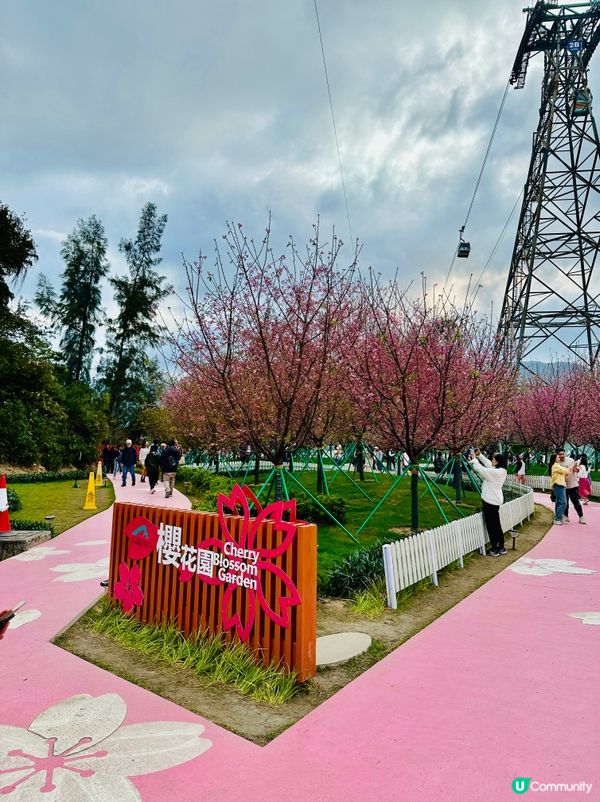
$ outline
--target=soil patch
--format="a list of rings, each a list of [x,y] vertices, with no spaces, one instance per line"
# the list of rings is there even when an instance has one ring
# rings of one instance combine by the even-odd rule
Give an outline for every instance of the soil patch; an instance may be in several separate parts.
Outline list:
[[[176,703],[205,718],[260,745],[264,745],[319,705],[379,660],[455,605],[529,550],[542,539],[552,524],[553,516],[549,509],[537,504],[534,518],[520,530],[516,551],[511,549],[512,542],[507,535],[508,555],[495,559],[475,554],[465,559],[465,569],[449,568],[440,573],[439,587],[422,584],[411,594],[401,598],[397,611],[387,610],[374,620],[352,612],[349,601],[332,599],[321,600],[318,605],[318,635],[325,635],[346,631],[359,631],[370,635],[374,641],[368,651],[342,665],[320,668],[315,678],[301,687],[297,695],[287,703],[277,707],[255,702],[227,687],[204,684],[191,670],[173,668],[142,656],[137,652],[121,646],[105,636],[86,630],[79,621],[57,639],[58,645],[101,667]]]

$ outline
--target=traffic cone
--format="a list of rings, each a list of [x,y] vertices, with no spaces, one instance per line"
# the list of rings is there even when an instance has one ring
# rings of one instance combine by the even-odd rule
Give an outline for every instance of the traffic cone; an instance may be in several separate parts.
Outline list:
[[[11,526],[10,522],[7,489],[6,475],[3,473],[0,477],[0,533],[7,533],[11,532]]]
[[[102,462],[98,461],[96,474],[95,485],[98,486],[102,486],[103,484],[102,466]]]
[[[95,487],[94,474],[92,470],[89,474],[88,483],[85,502],[83,508],[85,510],[93,510],[97,509],[96,503],[95,492]]]

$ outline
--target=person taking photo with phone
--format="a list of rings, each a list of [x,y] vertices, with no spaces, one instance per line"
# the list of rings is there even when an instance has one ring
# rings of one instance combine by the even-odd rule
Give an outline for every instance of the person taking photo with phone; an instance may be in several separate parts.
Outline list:
[[[504,534],[500,521],[499,511],[504,499],[502,489],[507,477],[507,458],[505,454],[495,453],[490,461],[479,450],[475,449],[469,456],[471,468],[477,473],[482,480],[481,493],[483,518],[491,545],[490,556],[495,557],[507,554],[504,544]]]

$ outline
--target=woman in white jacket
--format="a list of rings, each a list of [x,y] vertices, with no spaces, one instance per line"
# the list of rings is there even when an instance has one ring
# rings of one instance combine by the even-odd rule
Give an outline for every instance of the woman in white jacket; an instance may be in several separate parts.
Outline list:
[[[504,535],[500,521],[499,510],[503,500],[503,493],[502,489],[507,477],[507,459],[505,454],[495,453],[490,461],[476,449],[470,463],[472,468],[482,479],[481,495],[482,501],[482,511],[485,524],[491,544],[490,556],[496,557],[507,552],[504,546]]]

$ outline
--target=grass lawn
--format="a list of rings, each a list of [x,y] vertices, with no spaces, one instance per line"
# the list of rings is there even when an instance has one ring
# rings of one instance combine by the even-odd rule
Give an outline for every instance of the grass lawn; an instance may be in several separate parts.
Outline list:
[[[348,502],[348,508],[344,524],[350,532],[355,533],[367,516],[391,485],[393,478],[386,474],[377,474],[376,479],[366,473],[366,481],[360,484],[372,500],[367,499],[345,475],[338,474],[330,488],[331,495],[343,496]],[[410,478],[406,476],[358,536],[361,546],[369,545],[379,538],[390,536],[390,529],[410,527],[411,518],[410,507]],[[318,525],[318,570],[321,575],[338,561],[359,547],[346,533],[333,523]],[[426,529],[441,525],[444,521],[432,497],[428,493],[420,499],[419,527]],[[480,498],[478,493],[466,492],[461,509],[466,516],[480,510]],[[438,499],[449,520],[453,520],[461,516],[449,502],[440,494]],[[300,478],[313,494],[316,490],[316,471],[305,471]],[[287,478],[289,493],[296,496],[302,492]],[[454,499],[454,488],[441,485],[450,498]],[[256,491],[259,487],[248,482],[249,486]],[[425,489],[424,483],[420,482],[422,494]],[[183,482],[177,488],[184,492]],[[196,500],[193,495],[189,495],[193,504]]]
[[[51,514],[56,516],[52,522],[56,535],[61,533],[93,515],[109,507],[114,502],[114,490],[111,483],[107,483],[107,487],[96,487],[96,498],[97,510],[83,510],[87,485],[87,480],[78,482],[79,488],[73,488],[73,481],[42,482],[27,484],[15,484],[11,487],[16,491],[21,501],[22,508],[15,512],[11,513],[11,519],[44,520],[45,516]]]

